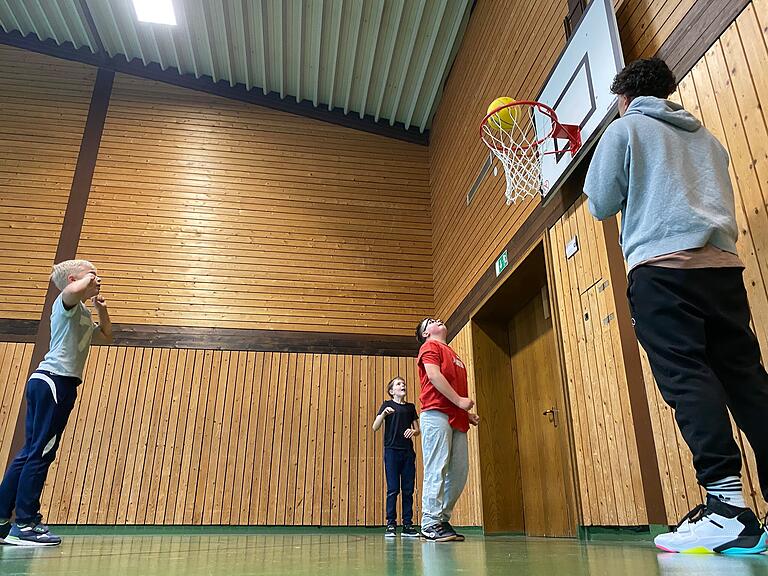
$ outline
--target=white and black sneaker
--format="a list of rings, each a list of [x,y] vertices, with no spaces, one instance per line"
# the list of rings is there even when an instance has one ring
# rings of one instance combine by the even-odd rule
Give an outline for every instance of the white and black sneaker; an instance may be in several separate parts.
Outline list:
[[[426,527],[422,527],[421,532],[421,537],[427,540],[438,542],[456,541],[456,533],[451,530],[447,530],[443,523],[437,523]]]
[[[387,525],[385,532],[385,537],[390,538],[394,538],[397,534],[396,525],[391,523]]]
[[[707,553],[736,554],[760,554],[766,550],[768,541],[768,533],[763,529],[754,513],[751,509],[732,506],[708,494],[706,505],[700,505],[689,512],[672,532],[659,535],[654,539],[654,543],[659,549],[669,552],[696,554]]]
[[[61,542],[61,538],[51,533],[46,525],[39,523],[34,524],[13,524],[8,535],[5,539],[5,543],[17,546],[58,546]]]
[[[5,540],[9,534],[11,529],[11,524],[10,520],[0,520],[0,544],[5,544],[6,542]]]
[[[405,524],[401,532],[401,537],[408,538],[418,538],[420,535],[419,527],[412,524]]]

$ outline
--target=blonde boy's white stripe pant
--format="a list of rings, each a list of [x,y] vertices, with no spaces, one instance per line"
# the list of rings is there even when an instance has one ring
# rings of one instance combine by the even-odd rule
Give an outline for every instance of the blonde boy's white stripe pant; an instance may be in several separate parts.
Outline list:
[[[422,496],[422,514],[421,525],[425,527],[444,522],[449,522],[454,508],[465,486],[468,475],[468,455],[467,434],[452,428],[449,423],[448,415],[436,410],[428,410],[420,414],[421,440],[424,466]]]

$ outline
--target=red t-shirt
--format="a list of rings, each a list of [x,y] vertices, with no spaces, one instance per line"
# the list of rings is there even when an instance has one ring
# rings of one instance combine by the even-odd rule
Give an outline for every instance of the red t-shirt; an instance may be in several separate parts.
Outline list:
[[[441,372],[451,386],[460,397],[468,397],[467,373],[466,368],[458,356],[448,345],[432,340],[427,340],[420,348],[417,360],[418,370],[421,387],[420,399],[422,412],[428,410],[437,410],[448,415],[451,427],[463,432],[467,432],[469,428],[468,412],[460,408],[454,404],[431,384],[423,364],[431,364],[439,366]]]

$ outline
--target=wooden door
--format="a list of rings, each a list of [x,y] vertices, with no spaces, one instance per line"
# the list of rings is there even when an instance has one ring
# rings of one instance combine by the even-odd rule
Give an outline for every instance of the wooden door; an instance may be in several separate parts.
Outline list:
[[[568,455],[566,411],[562,403],[562,383],[552,321],[546,292],[542,291],[517,312],[509,324],[510,356],[518,430],[518,441],[522,481],[525,530],[528,535],[543,536],[575,536],[575,523],[569,503]]]

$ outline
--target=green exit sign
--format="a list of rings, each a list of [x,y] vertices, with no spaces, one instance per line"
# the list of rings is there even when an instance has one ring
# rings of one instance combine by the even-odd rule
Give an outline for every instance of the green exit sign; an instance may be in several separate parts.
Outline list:
[[[508,255],[507,250],[504,250],[496,261],[495,264],[495,271],[497,278],[501,273],[508,265]]]

